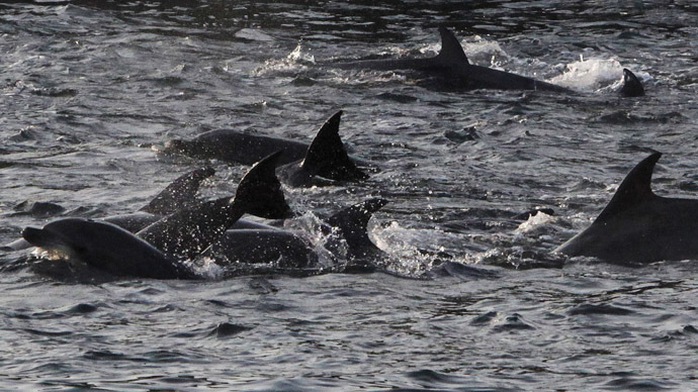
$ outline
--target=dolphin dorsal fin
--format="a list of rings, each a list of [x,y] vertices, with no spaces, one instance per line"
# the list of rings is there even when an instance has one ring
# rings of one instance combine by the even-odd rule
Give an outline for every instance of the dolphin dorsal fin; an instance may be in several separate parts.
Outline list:
[[[276,177],[275,170],[281,152],[276,152],[255,164],[240,181],[234,198],[225,197],[204,202],[178,210],[141,230],[136,235],[169,256],[179,259],[184,258],[191,259],[197,256],[218,239],[245,213],[260,213],[261,217],[284,218],[289,215],[290,209],[286,203],[279,181]]]
[[[216,171],[210,167],[203,167],[187,173],[179,177],[152,199],[150,203],[140,209],[139,211],[160,215],[167,215],[173,213],[178,209],[193,204],[196,200],[196,195],[203,180],[212,176]]]
[[[373,214],[388,203],[387,199],[377,198],[373,198],[346,208],[328,218],[326,223],[340,230],[350,249],[355,251],[363,247],[374,247],[367,234],[367,226],[369,221]]]
[[[282,219],[290,217],[292,213],[286,201],[279,181],[276,175],[276,168],[282,151],[277,151],[254,164],[241,180],[236,191],[234,202],[242,206],[247,213],[269,219]]]
[[[351,160],[347,153],[339,134],[339,127],[341,116],[344,113],[340,110],[333,115],[325,122],[308,148],[304,159],[300,166],[311,174],[333,180],[344,181],[358,181],[367,179],[368,175],[356,167],[355,163]]]
[[[623,85],[620,91],[621,95],[625,97],[636,97],[643,96],[645,93],[644,88],[641,82],[634,73],[627,69],[623,69]]]
[[[622,182],[611,200],[598,217],[596,221],[602,222],[608,219],[614,215],[633,206],[652,199],[656,197],[651,188],[651,181],[653,172],[655,165],[661,156],[660,152],[654,152],[635,166],[625,178]]]
[[[469,64],[468,59],[459,41],[453,33],[453,32],[442,26],[438,28],[441,38],[442,47],[439,53],[435,58],[435,60],[443,65],[448,65],[446,66]]]

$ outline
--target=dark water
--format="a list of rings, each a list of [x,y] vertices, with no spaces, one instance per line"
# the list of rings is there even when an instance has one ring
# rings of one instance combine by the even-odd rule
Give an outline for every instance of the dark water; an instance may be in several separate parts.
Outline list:
[[[0,389],[7,390],[463,390],[695,390],[698,322],[696,262],[671,262],[633,268],[551,256],[550,251],[587,225],[601,210],[624,175],[653,149],[664,153],[653,179],[658,194],[691,197],[698,191],[696,126],[698,122],[698,7],[692,2],[563,2],[551,1],[407,2],[396,3],[342,2],[64,2],[0,5],[0,45],[3,55],[0,175],[5,189],[0,199],[3,243],[13,240],[26,225],[39,226],[60,215],[99,216],[133,211],[196,162],[159,156],[153,151],[170,139],[227,127],[307,140],[330,113],[343,108],[342,137],[358,156],[373,161],[383,169],[363,185],[287,191],[295,210],[323,213],[379,195],[391,200],[373,221],[371,237],[389,256],[391,271],[402,276],[422,276],[435,261],[422,250],[450,255],[463,264],[476,263],[497,275],[478,278],[462,271],[425,281],[380,273],[360,275],[331,274],[312,277],[253,276],[203,282],[126,280],[97,284],[73,284],[47,278],[21,266],[27,252],[2,254]],[[463,93],[425,88],[397,73],[334,70],[317,64],[330,59],[431,55],[439,48],[437,25],[453,28],[473,62],[545,79],[581,92],[572,96],[527,92],[476,91]],[[615,93],[623,66],[632,69],[645,83],[647,97],[621,100]],[[206,184],[204,195],[231,191],[246,168],[216,164],[217,178]],[[552,208],[556,215],[519,220],[514,216],[538,207]],[[32,202],[54,202],[63,210],[31,211]]]

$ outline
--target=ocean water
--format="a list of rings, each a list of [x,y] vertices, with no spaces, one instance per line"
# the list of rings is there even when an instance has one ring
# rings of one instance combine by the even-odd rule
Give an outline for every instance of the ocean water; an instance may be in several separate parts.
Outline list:
[[[325,119],[338,109],[345,110],[340,131],[351,152],[381,169],[360,185],[285,190],[293,209],[312,218],[378,195],[391,201],[371,220],[370,237],[386,253],[389,273],[319,275],[315,276],[257,275],[192,282],[131,279],[90,283],[59,280],[32,270],[30,251],[2,252],[0,274],[0,390],[256,390],[260,391],[365,390],[515,391],[522,390],[697,390],[698,330],[696,261],[661,262],[643,266],[622,266],[554,255],[550,252],[594,220],[628,171],[653,150],[664,153],[654,174],[653,187],[660,195],[694,197],[698,188],[697,136],[698,110],[698,8],[693,2],[618,1],[614,2],[492,1],[317,2],[111,1],[16,2],[0,5],[0,46],[2,53],[0,140],[1,215],[0,243],[14,241],[25,226],[40,226],[61,216],[99,217],[135,211],[179,175],[202,163],[156,153],[170,138],[190,138],[209,129],[230,128],[309,141]],[[349,59],[431,56],[440,49],[437,27],[442,24],[457,33],[472,63],[504,69],[569,87],[577,94],[509,91],[450,91],[422,85],[400,72],[332,69],[327,62]],[[205,197],[232,191],[247,168],[211,161],[218,173],[201,190]],[[622,68],[629,68],[643,80],[647,94],[638,98],[618,97]],[[450,268],[437,268],[437,254],[450,256]],[[547,208],[555,213],[525,218],[526,211]],[[481,274],[460,266],[477,266]]]

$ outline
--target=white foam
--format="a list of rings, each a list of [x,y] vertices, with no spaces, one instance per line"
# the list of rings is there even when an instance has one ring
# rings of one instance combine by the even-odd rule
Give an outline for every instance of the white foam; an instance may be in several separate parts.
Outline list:
[[[221,279],[225,277],[225,268],[216,263],[214,259],[209,257],[201,257],[196,260],[196,263],[185,262],[185,264],[193,269],[197,274],[202,276],[207,279],[216,280]]]
[[[622,67],[619,61],[612,59],[606,59],[594,58],[586,60],[582,58],[580,60],[566,65],[563,74],[550,79],[549,82],[555,84],[579,90],[594,90],[605,87],[618,88],[622,83]]]
[[[296,71],[306,69],[307,67],[315,64],[315,57],[306,50],[305,49],[301,40],[296,47],[285,57],[281,59],[274,59],[268,60],[260,67],[254,71],[255,76],[261,76],[271,72]]]
[[[524,222],[519,225],[515,231],[515,233],[520,234],[524,234],[535,230],[541,226],[547,225],[555,221],[555,217],[539,211],[537,214],[531,216]]]

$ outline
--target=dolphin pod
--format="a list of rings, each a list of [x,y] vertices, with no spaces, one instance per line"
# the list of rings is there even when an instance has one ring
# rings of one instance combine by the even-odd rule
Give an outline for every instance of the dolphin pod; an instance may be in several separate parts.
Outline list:
[[[435,57],[427,58],[379,60],[367,60],[359,61],[326,63],[326,65],[341,68],[355,69],[394,70],[415,70],[431,76],[437,77],[451,89],[460,89],[537,90],[571,94],[573,90],[546,82],[503,71],[476,65],[470,63],[459,41],[451,31],[442,26],[439,30],[442,46],[440,51]],[[620,91],[621,96],[632,97],[644,95],[644,89],[639,79],[629,69],[623,69],[623,76],[624,84]]]
[[[556,249],[557,252],[572,256],[588,256],[611,262],[622,263],[645,263],[666,260],[698,259],[698,199],[669,198],[656,195],[651,188],[651,180],[654,168],[662,154],[655,152],[644,159],[634,167],[621,183],[611,200],[591,225]]]
[[[74,264],[79,263],[115,276],[131,276],[162,279],[201,279],[195,268],[197,260],[208,257],[221,266],[243,266],[243,270],[261,271],[253,265],[274,264],[272,270],[320,268],[315,250],[307,240],[291,231],[239,219],[245,212],[270,219],[288,219],[292,214],[285,199],[275,172],[280,151],[254,165],[242,179],[234,196],[207,201],[190,200],[186,203],[178,201],[182,208],[154,208],[164,199],[173,200],[184,194],[191,198],[195,197],[197,184],[214,173],[211,168],[197,169],[178,178],[136,214],[99,220],[79,218],[64,218],[53,221],[40,228],[26,227],[21,234],[29,245],[42,249],[47,255],[68,260]],[[331,249],[346,244],[344,251],[347,264],[344,268],[374,270],[372,260],[367,260],[366,255],[380,255],[380,250],[367,239],[366,226],[372,214],[387,203],[382,199],[371,199],[341,211],[327,219],[322,228],[328,239],[327,247]]]
[[[242,179],[234,196],[209,201],[183,208],[153,223],[135,234],[108,222],[79,218],[65,218],[50,223],[41,228],[26,227],[21,234],[27,242],[48,252],[62,255],[73,261],[80,262],[116,275],[120,275],[167,279],[178,278],[196,278],[195,272],[181,261],[192,259],[221,237],[227,228],[248,211],[264,211],[264,216],[272,218],[286,218],[290,213],[274,171],[280,153],[276,153],[255,164]]]
[[[236,268],[245,265],[301,270],[320,266],[316,246],[298,233],[242,219],[245,213],[269,219],[285,219],[293,216],[281,188],[281,182],[293,187],[354,183],[368,179],[363,161],[350,157],[339,135],[342,110],[327,118],[310,144],[269,136],[247,134],[228,129],[210,131],[190,140],[170,140],[162,152],[186,155],[194,158],[215,159],[229,163],[254,164],[241,181],[234,196],[202,201],[196,197],[201,183],[215,173],[209,166],[194,170],[177,179],[136,213],[97,220],[70,217],[56,220],[40,228],[28,227],[22,231],[23,241],[17,241],[4,248],[14,250],[31,245],[42,249],[50,256],[60,256],[114,275],[164,279],[202,279],[196,268],[202,259],[211,259],[218,265]],[[637,165],[625,179],[611,201],[592,225],[559,247],[554,251],[569,256],[588,256],[611,262],[646,262],[698,258],[698,246],[691,241],[698,230],[698,200],[663,198],[651,192],[651,174],[660,154],[654,153]],[[442,47],[438,55],[430,58],[356,61],[330,64],[340,68],[363,68],[383,70],[410,69],[447,80],[451,86],[469,89],[537,90],[565,93],[573,92],[563,87],[515,74],[470,64],[460,43],[450,30],[440,27]],[[388,202],[384,198],[374,198],[348,207],[322,221],[321,228],[327,239],[324,247],[332,257],[341,254],[345,261],[344,271],[375,271],[384,253],[368,239],[367,224],[372,215]],[[629,97],[644,95],[642,83],[631,71],[624,69],[621,95]]]

